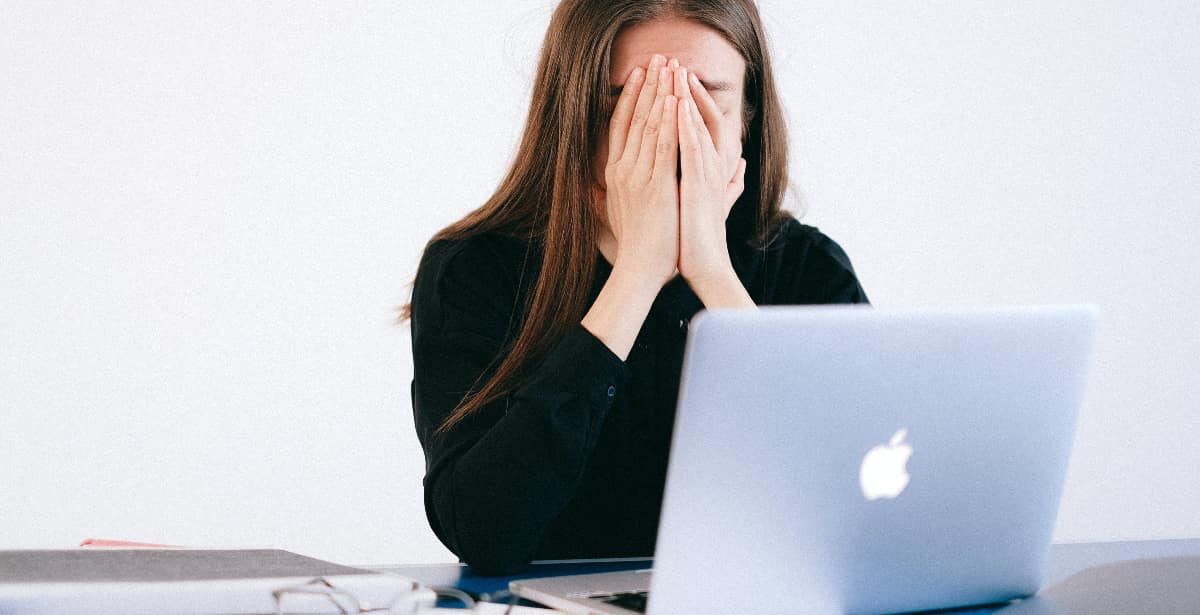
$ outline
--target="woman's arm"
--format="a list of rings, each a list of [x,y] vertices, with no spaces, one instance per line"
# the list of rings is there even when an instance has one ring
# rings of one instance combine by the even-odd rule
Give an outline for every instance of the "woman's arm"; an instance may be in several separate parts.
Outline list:
[[[412,394],[417,431],[426,454],[425,501],[430,524],[446,546],[482,573],[505,573],[520,567],[533,558],[545,529],[573,496],[609,408],[629,376],[623,361],[583,326],[576,325],[553,347],[527,383],[509,395],[480,408],[444,434],[435,431],[472,386],[489,378],[507,346],[513,302],[512,273],[503,269],[501,255],[490,252],[479,242],[451,251],[432,247],[419,270],[412,300],[414,371]]]
[[[582,326],[594,335],[623,361],[627,358],[661,285],[653,281],[648,281],[644,275],[618,262],[591,308],[582,320]]]
[[[709,278],[687,280],[690,286],[707,309],[757,309],[756,305],[731,266],[726,273]]]

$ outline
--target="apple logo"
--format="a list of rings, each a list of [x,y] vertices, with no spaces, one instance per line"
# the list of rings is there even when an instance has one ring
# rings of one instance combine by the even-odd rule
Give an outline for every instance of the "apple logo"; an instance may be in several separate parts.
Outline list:
[[[891,438],[888,443],[872,447],[863,458],[860,469],[860,484],[864,497],[869,501],[883,498],[890,499],[897,497],[908,485],[910,477],[905,467],[913,451],[912,447],[904,440],[907,434],[907,429],[901,428]]]

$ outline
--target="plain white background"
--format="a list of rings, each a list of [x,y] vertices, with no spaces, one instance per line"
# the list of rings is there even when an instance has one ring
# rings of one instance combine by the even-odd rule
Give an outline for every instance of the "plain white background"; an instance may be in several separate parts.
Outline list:
[[[523,123],[537,51],[554,2],[198,3],[2,3],[0,12],[0,547],[64,547],[91,536],[202,546],[276,546],[349,563],[453,561],[427,528],[421,501],[423,458],[411,427],[409,334],[390,324],[428,237],[486,200],[508,164]],[[1200,214],[1200,6],[1191,1],[842,3],[762,2],[791,129],[794,174],[806,217],[844,245],[876,305],[1095,302],[1104,316],[1056,537],[1063,541],[1200,536],[1197,358],[1200,354],[1200,250],[1194,240]]]

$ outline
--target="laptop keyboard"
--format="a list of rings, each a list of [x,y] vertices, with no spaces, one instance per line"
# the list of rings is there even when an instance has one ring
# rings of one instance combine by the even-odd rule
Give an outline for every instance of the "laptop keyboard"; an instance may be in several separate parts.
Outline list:
[[[635,591],[606,595],[596,595],[590,596],[591,599],[596,600],[622,608],[641,613],[645,612],[647,603],[648,591]]]

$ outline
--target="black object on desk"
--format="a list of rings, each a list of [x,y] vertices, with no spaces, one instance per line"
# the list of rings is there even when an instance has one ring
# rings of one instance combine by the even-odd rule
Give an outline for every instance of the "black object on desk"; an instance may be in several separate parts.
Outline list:
[[[647,569],[652,567],[653,560],[649,558],[632,560],[607,561],[544,562],[531,564],[528,570],[518,575],[499,577],[493,577],[474,575],[469,570],[460,577],[459,588],[481,596],[502,593],[508,596],[508,583],[513,580],[551,576],[560,576],[606,572],[616,572]]]
[[[487,576],[475,574],[469,567],[459,564],[407,566],[366,566],[370,570],[398,574],[413,579],[429,586],[450,586],[465,591],[477,600],[507,602],[511,596],[508,590],[509,581],[521,579],[649,569],[654,561],[649,558],[622,558],[613,559],[550,561],[536,561],[520,574],[505,576]]]

